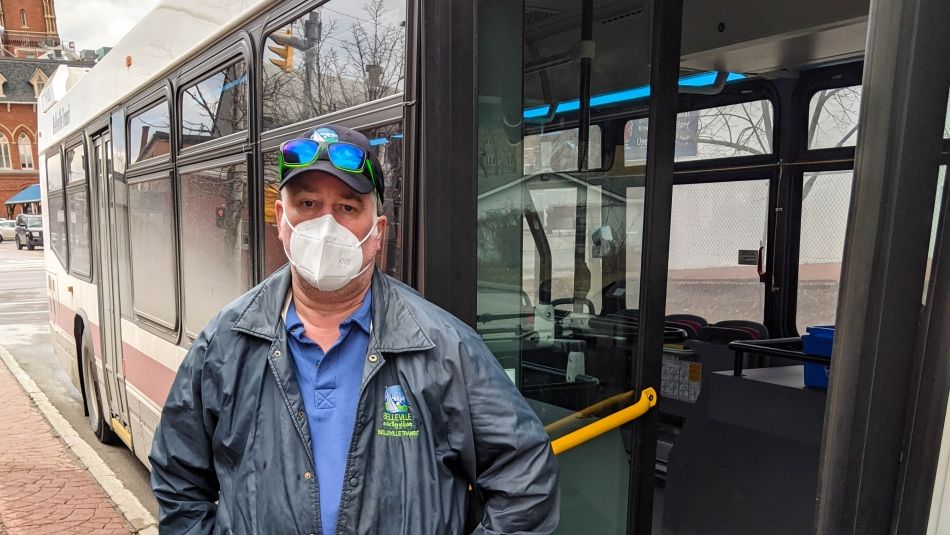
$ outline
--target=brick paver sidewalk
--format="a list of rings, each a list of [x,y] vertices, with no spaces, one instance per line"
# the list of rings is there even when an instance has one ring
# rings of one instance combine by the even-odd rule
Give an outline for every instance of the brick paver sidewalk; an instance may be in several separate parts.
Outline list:
[[[0,361],[0,534],[16,535],[67,534],[91,534],[128,535],[131,531],[130,526],[99,485],[57,435],[4,364]]]

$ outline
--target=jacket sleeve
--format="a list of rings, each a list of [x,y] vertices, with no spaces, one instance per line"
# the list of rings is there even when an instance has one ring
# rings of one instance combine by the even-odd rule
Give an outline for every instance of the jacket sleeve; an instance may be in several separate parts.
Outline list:
[[[204,332],[192,346],[179,369],[163,409],[161,418],[155,434],[149,458],[151,465],[151,484],[159,506],[159,527],[161,533],[198,535],[213,533],[219,488],[214,466],[211,440],[216,422],[215,412],[205,404],[209,382],[203,371],[209,340]]]
[[[462,429],[456,432],[470,432],[470,437],[457,437],[453,442],[461,438],[463,466],[474,466],[474,488],[484,503],[484,517],[473,533],[481,535],[508,534],[547,534],[553,532],[559,520],[560,499],[557,466],[548,438],[540,421],[486,346],[472,333],[474,337],[460,344],[462,374],[464,378],[468,408],[467,418],[470,430]]]

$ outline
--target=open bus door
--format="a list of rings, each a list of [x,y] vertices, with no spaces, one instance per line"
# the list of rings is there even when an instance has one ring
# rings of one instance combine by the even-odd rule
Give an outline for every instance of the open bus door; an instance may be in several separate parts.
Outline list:
[[[105,377],[100,379],[105,391],[103,417],[117,435],[128,447],[132,448],[132,440],[125,384],[125,375],[122,352],[121,321],[118,278],[118,248],[115,215],[115,188],[112,161],[112,144],[110,132],[106,130],[92,136],[91,162],[93,182],[92,187],[97,193],[97,231],[98,243],[96,249],[98,253],[97,266],[99,294],[101,358]]]

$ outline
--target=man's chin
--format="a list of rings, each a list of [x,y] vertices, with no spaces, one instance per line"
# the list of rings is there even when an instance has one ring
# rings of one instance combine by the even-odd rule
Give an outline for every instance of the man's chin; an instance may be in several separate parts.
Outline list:
[[[321,301],[337,301],[347,299],[364,292],[369,285],[374,268],[367,269],[364,273],[358,276],[339,289],[331,290],[323,290],[313,285],[298,273],[297,268],[291,264],[292,275],[295,282],[295,286],[312,298]]]

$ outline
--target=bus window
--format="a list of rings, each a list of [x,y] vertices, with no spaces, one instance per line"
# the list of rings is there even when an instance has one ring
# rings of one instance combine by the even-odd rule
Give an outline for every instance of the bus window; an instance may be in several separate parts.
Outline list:
[[[129,184],[129,234],[131,257],[131,272],[133,288],[133,309],[137,315],[170,329],[177,328],[177,263],[175,247],[171,178],[168,173]]]
[[[65,192],[63,188],[63,171],[60,152],[55,152],[47,157],[46,163],[47,167],[48,197],[48,213],[50,230],[49,245],[64,268],[68,266],[67,247],[66,209]]]
[[[183,149],[197,144],[245,130],[247,126],[248,89],[246,65],[244,61],[238,61],[230,66],[185,89],[181,98],[181,145]]]
[[[773,153],[773,108],[770,100],[759,100],[678,113],[677,117],[674,159],[678,162],[768,154]],[[645,164],[648,124],[648,118],[627,121],[624,128],[624,166],[641,166]]]
[[[808,141],[807,145],[809,149],[818,149],[856,146],[858,122],[861,101],[862,89],[860,85],[827,89],[816,92],[811,98],[809,106]]]
[[[804,333],[807,326],[835,324],[843,252],[853,180],[853,170],[833,173],[805,173],[802,194],[801,223],[797,309],[797,324],[799,332]]]
[[[367,3],[334,1],[316,8],[268,35],[263,48],[262,100],[263,106],[263,130],[269,130],[390,96],[403,91],[405,81],[406,1],[375,0]]]
[[[181,247],[185,326],[188,335],[197,336],[216,312],[251,287],[251,256],[246,235],[248,211],[248,179],[246,163],[233,164],[181,173]],[[216,266],[211,271],[207,266]]]
[[[167,154],[170,152],[170,126],[169,111],[167,101],[163,100],[153,106],[133,116],[129,121],[129,163],[133,164],[139,161]]]
[[[83,276],[88,276],[91,272],[91,248],[88,197],[88,183],[87,183],[84,146],[80,144],[67,150],[66,157],[68,168],[68,180],[69,186],[67,192],[68,220],[68,256],[70,260],[70,268],[73,272]]]
[[[741,320],[762,321],[764,308],[764,294],[755,263],[741,260],[743,251],[757,252],[766,242],[769,189],[768,180],[747,181],[677,185],[673,189],[669,259],[669,272],[666,310],[668,314],[690,314],[702,317],[710,324],[725,320]]]

